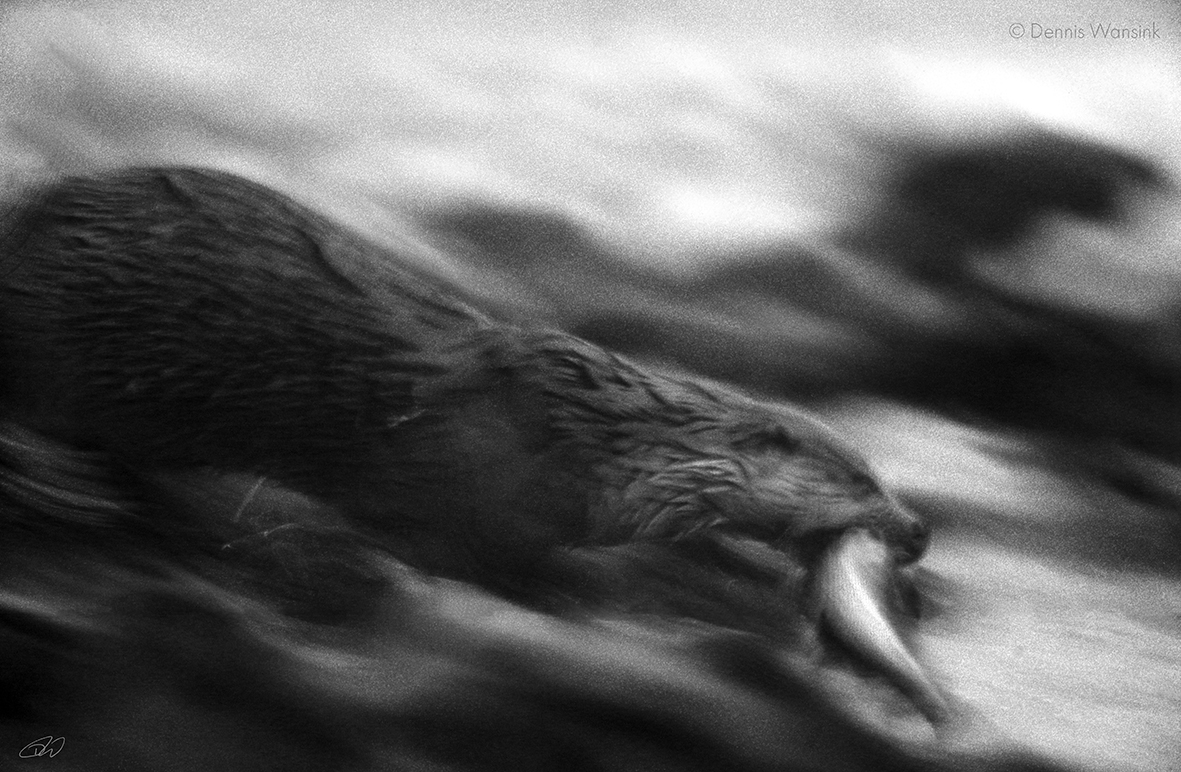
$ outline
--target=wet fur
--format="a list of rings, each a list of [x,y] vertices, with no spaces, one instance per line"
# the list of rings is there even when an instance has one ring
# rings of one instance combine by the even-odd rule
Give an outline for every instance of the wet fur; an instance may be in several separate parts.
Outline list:
[[[331,504],[384,541],[404,560],[433,571],[495,584],[499,578],[524,576],[552,549],[680,538],[707,531],[753,537],[782,549],[824,540],[849,527],[864,526],[890,542],[903,559],[922,552],[925,528],[882,491],[860,458],[821,425],[791,408],[757,401],[724,387],[655,372],[563,333],[499,324],[460,299],[457,293],[400,265],[398,257],[269,189],[223,172],[150,168],[67,181],[47,189],[13,213],[0,256],[0,347],[4,365],[3,398],[11,419],[79,447],[101,450],[129,468],[169,471],[203,469],[259,475]]]

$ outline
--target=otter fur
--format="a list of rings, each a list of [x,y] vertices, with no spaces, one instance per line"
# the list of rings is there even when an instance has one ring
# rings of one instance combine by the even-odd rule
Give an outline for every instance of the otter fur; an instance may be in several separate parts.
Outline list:
[[[82,449],[101,451],[126,468],[164,472],[200,469],[256,475],[332,505],[404,560],[425,570],[498,587],[520,581],[551,552],[585,546],[679,539],[713,530],[813,556],[843,549],[841,535],[851,530],[867,534],[891,564],[916,559],[925,545],[926,527],[882,489],[862,459],[827,428],[795,408],[754,399],[733,389],[644,367],[565,333],[498,322],[459,298],[459,293],[410,269],[393,253],[264,186],[219,171],[170,168],[122,171],[62,181],[31,196],[12,211],[0,251],[0,394],[6,419]],[[856,603],[836,603],[840,616],[857,615]],[[838,630],[868,630],[874,625],[836,624]]]

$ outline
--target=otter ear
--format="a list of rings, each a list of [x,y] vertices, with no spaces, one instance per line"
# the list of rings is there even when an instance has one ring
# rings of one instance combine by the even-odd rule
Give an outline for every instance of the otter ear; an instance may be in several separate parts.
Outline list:
[[[789,454],[798,452],[802,442],[782,426],[773,426],[759,425],[740,428],[729,444],[734,450],[745,453],[760,453],[775,452]]]

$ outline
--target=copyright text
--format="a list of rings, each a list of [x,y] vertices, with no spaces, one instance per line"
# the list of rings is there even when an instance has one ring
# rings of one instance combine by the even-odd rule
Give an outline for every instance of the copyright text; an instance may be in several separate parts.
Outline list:
[[[1048,40],[1092,40],[1125,41],[1162,40],[1162,31],[1156,23],[1138,24],[1093,23],[1084,25],[1054,26],[1031,21],[1027,23],[1014,22],[1009,27],[1009,34],[1013,39]]]

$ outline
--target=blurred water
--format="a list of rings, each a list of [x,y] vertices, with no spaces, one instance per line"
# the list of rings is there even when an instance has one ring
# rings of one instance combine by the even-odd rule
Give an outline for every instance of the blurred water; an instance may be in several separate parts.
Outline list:
[[[166,162],[206,164],[239,171],[296,194],[381,237],[414,239],[413,218],[455,201],[534,206],[566,215],[632,258],[674,267],[724,253],[714,247],[822,232],[873,202],[871,188],[898,141],[985,134],[1024,122],[1041,122],[1145,153],[1178,177],[1181,167],[1175,128],[1181,118],[1181,12],[1169,3],[1074,1],[1032,9],[1024,3],[878,2],[681,1],[664,3],[420,2],[221,2],[187,5],[168,2],[23,2],[0,9],[0,173],[9,193],[31,179],[113,165]],[[986,514],[984,526],[937,541],[930,563],[956,589],[959,608],[924,643],[956,688],[1006,733],[1093,769],[1178,770],[1176,740],[1181,718],[1181,664],[1177,650],[1181,588],[1171,579],[1100,573],[1024,542],[1033,528],[1050,541],[1083,522],[1093,528],[1108,504],[1051,469],[1005,455],[1015,447],[1008,439],[902,408],[856,404],[835,408],[832,418],[867,448],[890,481],[908,490],[949,496]],[[1174,300],[1180,235],[1173,203],[1151,213],[1133,230],[1113,235],[1052,226],[1027,249],[1051,256],[1024,275],[997,278],[1077,307],[1118,307],[1120,315],[1158,314]],[[1099,24],[1158,25],[1162,40],[1030,39],[1035,24],[1054,29]]]
[[[1172,127],[1181,115],[1177,11],[1164,4],[1073,2],[1035,13],[1022,4],[812,2],[785,7],[769,2],[624,4],[450,3],[270,2],[250,6],[221,1],[189,7],[167,2],[26,3],[7,11],[3,32],[5,165],[34,171],[153,159],[213,163],[313,188],[322,199],[370,196],[399,207],[468,198],[538,205],[570,213],[634,249],[668,259],[691,244],[813,229],[846,215],[874,174],[880,145],[897,137],[989,131],[1033,117],[1173,158]],[[1163,40],[1123,41],[1013,39],[1009,27],[1041,25],[1157,24]]]

